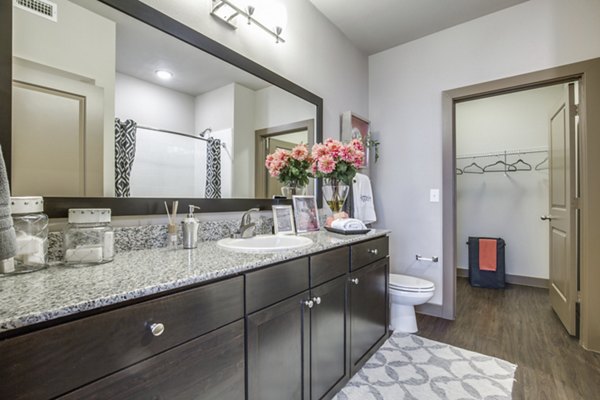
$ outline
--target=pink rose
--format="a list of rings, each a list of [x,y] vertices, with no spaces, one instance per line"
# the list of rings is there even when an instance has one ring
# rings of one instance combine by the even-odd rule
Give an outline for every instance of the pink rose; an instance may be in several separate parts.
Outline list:
[[[353,163],[355,159],[356,155],[356,153],[355,148],[349,145],[347,146],[343,146],[340,152],[340,158],[344,161],[348,162],[349,163]]]
[[[353,164],[355,168],[359,168],[362,167],[364,160],[365,153],[363,151],[357,150],[355,153]]]
[[[306,145],[302,143],[293,148],[291,152],[291,157],[299,161],[303,161],[304,160],[308,157],[309,153]]]
[[[323,155],[318,161],[318,169],[321,173],[328,174],[334,171],[335,167],[336,167],[336,163],[332,156],[328,155]]]
[[[353,139],[350,143],[350,145],[356,149],[358,151],[364,151],[364,146],[361,140],[359,139]]]
[[[325,144],[331,155],[335,158],[340,156],[340,153],[343,147],[344,147],[342,143],[336,140],[329,138],[326,142]]]
[[[328,150],[326,146],[322,144],[314,144],[312,148],[312,156],[314,159],[318,159],[327,154],[328,154]]]

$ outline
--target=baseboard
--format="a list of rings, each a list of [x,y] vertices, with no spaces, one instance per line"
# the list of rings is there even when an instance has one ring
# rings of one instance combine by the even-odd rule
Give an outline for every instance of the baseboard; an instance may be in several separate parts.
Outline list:
[[[442,307],[442,305],[432,304],[426,303],[421,305],[415,306],[415,311],[421,314],[437,317],[443,318]]]
[[[505,281],[510,284],[540,288],[549,289],[549,280],[542,278],[530,277],[517,275],[505,274]],[[469,278],[469,274],[468,269],[462,268],[457,268],[456,273],[457,277]]]

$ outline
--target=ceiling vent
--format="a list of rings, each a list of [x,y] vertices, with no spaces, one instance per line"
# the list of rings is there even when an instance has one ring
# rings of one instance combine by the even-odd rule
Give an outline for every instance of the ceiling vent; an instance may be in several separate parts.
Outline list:
[[[57,20],[57,4],[47,0],[14,0],[14,5],[17,7],[30,12],[34,14],[56,22]]]

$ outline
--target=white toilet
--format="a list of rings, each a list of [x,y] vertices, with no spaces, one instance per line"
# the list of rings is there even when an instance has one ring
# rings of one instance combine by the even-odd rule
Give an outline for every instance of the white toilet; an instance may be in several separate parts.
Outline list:
[[[435,289],[434,283],[420,278],[398,274],[390,274],[389,279],[389,289],[391,305],[390,328],[397,332],[401,332],[414,333],[418,330],[417,326],[414,306],[426,303],[433,297]]]

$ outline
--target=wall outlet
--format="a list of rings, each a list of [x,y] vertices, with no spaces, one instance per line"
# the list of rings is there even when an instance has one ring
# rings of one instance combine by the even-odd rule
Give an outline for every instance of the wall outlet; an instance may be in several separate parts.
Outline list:
[[[440,194],[439,189],[430,189],[430,202],[439,202],[440,200]]]

